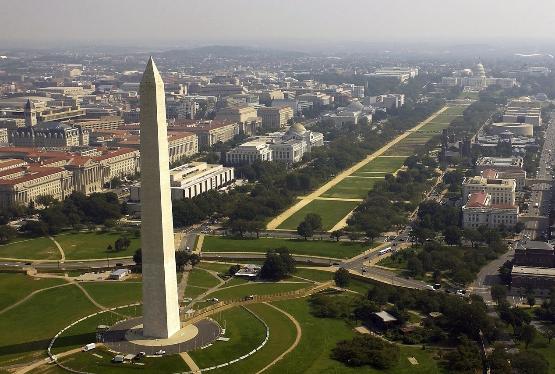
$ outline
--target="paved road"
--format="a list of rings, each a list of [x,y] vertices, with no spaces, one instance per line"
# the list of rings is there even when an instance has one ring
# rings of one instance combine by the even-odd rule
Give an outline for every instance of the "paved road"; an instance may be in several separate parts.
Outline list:
[[[197,349],[215,341],[221,335],[221,329],[219,325],[211,320],[206,319],[193,323],[198,329],[198,333],[193,339],[180,343],[170,343],[165,345],[149,346],[136,344],[130,341],[125,340],[125,335],[129,329],[134,327],[142,323],[142,317],[125,320],[116,324],[103,334],[102,339],[103,343],[109,348],[117,352],[138,354],[140,352],[144,352],[148,355],[153,355],[161,349],[165,350],[167,354],[177,354],[184,351],[190,351]]]
[[[544,180],[548,180],[552,179],[552,169],[555,159],[555,126],[553,119],[547,126],[544,143],[541,154],[539,165],[536,176],[537,179]],[[549,217],[551,209],[552,191],[552,184],[546,183],[540,183],[532,186],[531,200],[529,206],[528,212],[526,215],[534,217],[542,216]],[[550,224],[548,220],[537,220],[528,222],[523,234],[533,239],[541,237]],[[555,116],[555,112],[552,112],[552,117]]]
[[[491,262],[482,268],[478,274],[476,280],[470,285],[469,289],[470,293],[481,296],[485,302],[489,305],[493,304],[490,290],[492,285],[501,283],[498,270],[505,262],[512,259],[514,255],[514,249],[512,248],[497,259]]]

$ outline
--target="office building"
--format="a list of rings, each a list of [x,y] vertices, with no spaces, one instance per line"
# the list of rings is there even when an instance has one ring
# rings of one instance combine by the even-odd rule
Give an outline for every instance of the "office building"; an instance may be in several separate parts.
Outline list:
[[[463,218],[463,228],[477,228],[483,226],[490,228],[495,228],[502,227],[511,228],[515,226],[518,221],[518,206],[513,204],[499,203],[493,203],[492,195],[483,191],[470,193],[466,202],[462,208]]]
[[[257,112],[258,116],[261,117],[261,122],[263,127],[267,130],[279,130],[286,126],[289,120],[293,118],[294,114],[293,110],[290,107],[284,106],[280,107],[260,107]]]
[[[483,192],[491,196],[490,200],[493,205],[515,205],[516,189],[516,181],[512,179],[491,179],[480,176],[476,176],[464,178],[462,185],[463,193],[463,203],[467,202],[471,194],[479,192]]]

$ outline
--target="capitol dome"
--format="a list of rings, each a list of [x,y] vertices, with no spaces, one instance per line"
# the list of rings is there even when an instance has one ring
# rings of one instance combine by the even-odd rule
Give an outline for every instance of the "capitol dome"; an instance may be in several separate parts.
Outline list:
[[[482,63],[478,63],[475,68],[476,74],[476,75],[481,77],[486,76],[485,69]]]
[[[299,123],[295,123],[289,128],[288,132],[292,133],[303,134],[307,131],[305,127],[301,124]]]

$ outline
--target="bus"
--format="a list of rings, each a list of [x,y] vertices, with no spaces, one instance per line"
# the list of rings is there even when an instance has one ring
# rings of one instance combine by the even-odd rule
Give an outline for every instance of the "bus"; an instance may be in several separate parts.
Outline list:
[[[387,247],[385,248],[380,250],[378,253],[380,256],[385,254],[391,251],[391,247]]]

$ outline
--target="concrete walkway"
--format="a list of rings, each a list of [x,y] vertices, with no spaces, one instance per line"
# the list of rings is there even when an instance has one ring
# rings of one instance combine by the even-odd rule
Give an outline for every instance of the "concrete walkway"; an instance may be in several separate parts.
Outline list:
[[[50,236],[47,237],[55,244],[55,245],[58,249],[61,257],[60,262],[65,262],[65,254],[62,247],[61,246],[55,239],[54,237]]]
[[[16,371],[15,374],[23,374],[28,373],[34,370],[43,365],[47,364],[51,363],[50,362],[49,358],[46,358],[39,361],[37,361]],[[56,357],[59,359],[79,352],[83,349],[80,347],[68,351],[57,354]]]
[[[193,373],[201,373],[201,371],[199,367],[198,366],[187,352],[181,352],[180,355],[183,360],[187,365]]]
[[[265,367],[257,372],[257,374],[261,373],[265,371],[274,365],[279,361],[285,356],[296,348],[300,342],[302,335],[302,330],[300,325],[298,321],[290,314],[282,309],[281,309],[276,306],[266,302],[262,304],[264,304],[273,308],[285,315],[294,325],[296,329],[296,335],[295,340],[291,346],[284,352],[277,357]]]
[[[348,176],[352,174],[376,158],[381,156],[392,147],[407,137],[413,132],[418,130],[426,125],[446,110],[448,107],[446,106],[436,112],[416,126],[395,138],[379,149],[365,158],[365,159],[346,169],[335,177],[295,204],[268,223],[267,228],[269,230],[275,229],[279,226],[286,220],[294,214],[323,194],[342,181]]]

